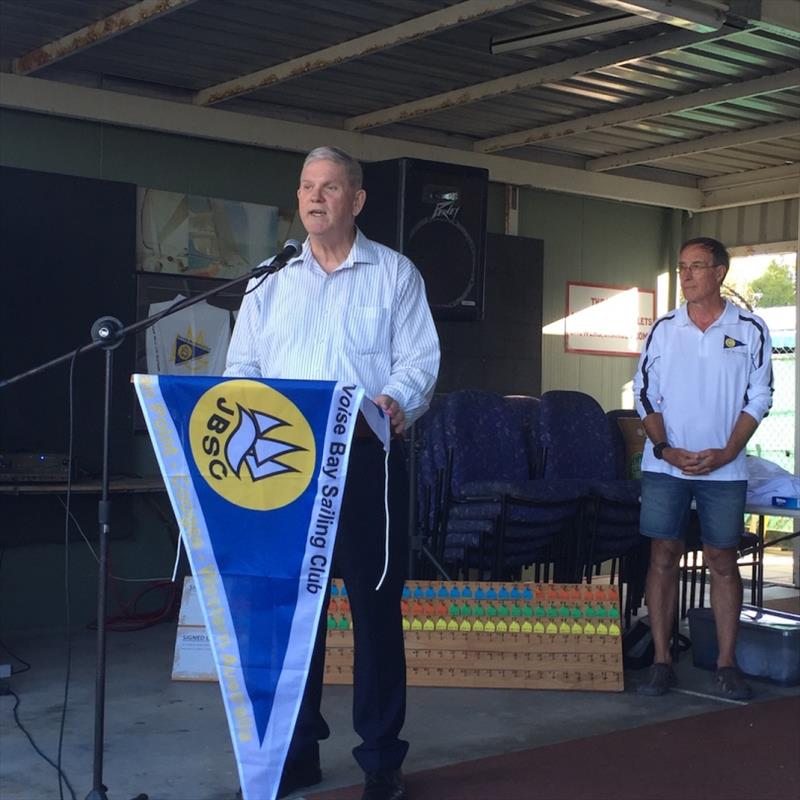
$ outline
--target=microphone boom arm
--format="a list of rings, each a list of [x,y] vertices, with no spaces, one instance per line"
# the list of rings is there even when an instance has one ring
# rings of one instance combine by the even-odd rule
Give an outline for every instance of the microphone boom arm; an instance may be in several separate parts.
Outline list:
[[[76,357],[100,348],[110,349],[119,346],[127,334],[136,333],[155,324],[163,318],[249,280],[272,274],[283,268],[289,260],[301,252],[302,246],[295,240],[289,240],[282,251],[267,262],[263,262],[243,275],[225,281],[199,294],[183,300],[153,315],[123,327],[121,323],[112,317],[103,317],[94,324],[92,331],[93,341],[90,343],[15,376],[0,381],[0,391],[4,388]]]

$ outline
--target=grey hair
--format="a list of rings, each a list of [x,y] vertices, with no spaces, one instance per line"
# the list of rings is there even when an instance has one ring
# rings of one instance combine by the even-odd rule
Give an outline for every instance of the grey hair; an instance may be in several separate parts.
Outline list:
[[[360,163],[346,152],[338,147],[330,146],[320,146],[310,151],[306,157],[303,165],[304,169],[309,163],[320,160],[329,160],[344,167],[347,178],[353,188],[357,190],[362,188],[363,174]]]

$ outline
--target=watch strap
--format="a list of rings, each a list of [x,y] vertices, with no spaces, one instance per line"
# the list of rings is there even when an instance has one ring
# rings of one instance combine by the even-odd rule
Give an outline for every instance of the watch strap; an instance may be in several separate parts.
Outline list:
[[[658,443],[653,446],[653,455],[659,460],[663,458],[663,450],[670,446],[668,442],[664,441]]]

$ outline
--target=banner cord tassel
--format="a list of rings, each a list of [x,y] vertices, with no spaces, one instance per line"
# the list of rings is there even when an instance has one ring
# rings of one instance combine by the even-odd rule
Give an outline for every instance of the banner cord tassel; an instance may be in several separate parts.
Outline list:
[[[179,532],[177,543],[175,560],[172,575],[172,583],[176,582],[179,565],[181,553],[183,542],[183,536]]]
[[[385,550],[384,567],[383,572],[374,591],[379,591],[382,585],[388,571],[389,557],[389,503],[388,499],[389,485],[389,448],[386,448],[384,469],[385,473],[384,499],[385,521]]]

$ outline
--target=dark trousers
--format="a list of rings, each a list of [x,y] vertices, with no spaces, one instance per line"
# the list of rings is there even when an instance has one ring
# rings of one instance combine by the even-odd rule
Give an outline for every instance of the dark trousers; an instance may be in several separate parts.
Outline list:
[[[352,448],[334,554],[333,574],[343,579],[349,596],[354,636],[354,659],[353,719],[355,731],[364,741],[352,751],[363,771],[399,768],[408,750],[408,743],[398,738],[405,717],[406,699],[405,659],[400,601],[407,569],[408,551],[408,482],[401,444],[393,441],[389,461],[389,498],[390,530],[388,571],[380,590],[374,591],[383,572],[385,555],[384,450],[375,439],[354,439]],[[331,734],[320,712],[327,626],[328,590],[317,634],[305,691],[287,759],[287,765],[319,757],[318,742]]]

